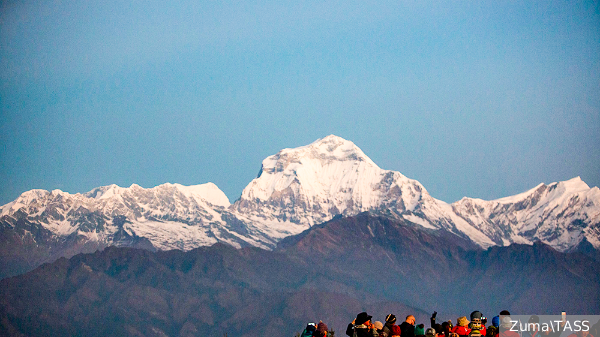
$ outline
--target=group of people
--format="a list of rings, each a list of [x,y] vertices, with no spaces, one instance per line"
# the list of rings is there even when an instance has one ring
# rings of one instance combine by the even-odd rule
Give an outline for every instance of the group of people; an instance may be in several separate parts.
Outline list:
[[[303,332],[300,336],[301,337],[323,337],[327,336],[328,330],[328,328],[326,324],[321,321],[317,324],[313,323],[309,323]]]
[[[349,324],[346,330],[346,335],[353,337],[457,337],[461,336],[478,337],[498,337],[499,316],[494,317],[492,321],[492,325],[486,329],[487,319],[478,311],[473,311],[470,316],[470,321],[465,316],[458,318],[456,326],[452,325],[452,321],[445,321],[440,324],[436,322],[437,312],[434,312],[430,319],[430,327],[426,329],[424,324],[416,324],[416,318],[412,315],[408,315],[405,320],[399,325],[396,324],[397,318],[392,314],[388,314],[385,319],[385,323],[378,321],[372,323],[372,317],[365,312],[359,313],[352,323]]]
[[[396,315],[388,314],[385,318],[385,323],[378,321],[372,322],[372,316],[364,312],[359,313],[353,321],[347,326],[346,335],[350,337],[559,337],[561,330],[556,336],[552,336],[547,332],[531,332],[526,336],[521,336],[517,333],[510,330],[511,319],[510,312],[503,310],[500,314],[492,318],[490,325],[486,326],[488,322],[487,318],[478,311],[473,311],[468,319],[464,316],[458,318],[455,325],[450,321],[444,321],[440,324],[436,322],[437,312],[433,313],[430,319],[430,327],[426,328],[424,324],[417,324],[414,315],[408,315],[402,323],[397,325]],[[322,337],[327,336],[327,325],[321,321],[318,325],[310,322],[300,337]],[[595,337],[590,332],[583,334],[574,334],[568,337]],[[535,321],[536,315],[530,317],[530,323]],[[600,320],[594,327],[599,330]],[[505,328],[500,336],[500,326]]]

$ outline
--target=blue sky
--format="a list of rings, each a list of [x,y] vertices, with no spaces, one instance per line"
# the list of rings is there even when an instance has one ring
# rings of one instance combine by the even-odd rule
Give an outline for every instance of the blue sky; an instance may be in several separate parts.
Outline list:
[[[280,149],[301,146],[332,133],[353,141],[383,169],[395,170],[421,182],[433,197],[452,203],[464,196],[492,199],[520,193],[542,182],[549,183],[579,176],[590,186],[600,186],[600,6],[598,1],[314,1],[250,1],[241,4],[227,1],[106,1],[7,1],[2,2],[0,16],[0,205],[11,201],[27,190],[37,188],[75,193],[110,184],[151,187],[167,182],[189,185],[213,181],[234,201],[257,174],[262,160]]]

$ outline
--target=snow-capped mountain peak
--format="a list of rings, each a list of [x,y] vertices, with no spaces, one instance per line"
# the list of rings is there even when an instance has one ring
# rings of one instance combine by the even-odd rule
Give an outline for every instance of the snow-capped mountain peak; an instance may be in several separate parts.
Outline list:
[[[598,248],[597,235],[589,231],[600,222],[600,192],[597,187],[591,188],[578,177],[565,181],[548,184],[541,184],[523,193],[508,197],[489,201],[478,199],[464,198],[452,205],[453,211],[484,233],[498,244],[505,245],[516,242],[530,244],[536,241],[541,241],[563,251],[572,248],[581,242],[584,238]]]
[[[88,192],[83,194],[86,197],[96,199],[108,199],[116,195],[121,194],[128,189],[119,186],[115,184],[110,184],[112,185],[98,187]]]
[[[73,253],[114,244],[130,244],[143,241],[155,249],[187,249],[223,242],[239,247],[249,245],[272,249],[279,240],[331,219],[336,216],[352,216],[366,211],[405,221],[432,230],[443,230],[468,239],[483,248],[514,243],[530,244],[539,240],[561,251],[569,250],[582,244],[600,249],[600,190],[596,187],[591,188],[578,177],[562,182],[539,185],[523,193],[491,201],[468,198],[449,204],[432,197],[418,181],[407,178],[399,172],[381,169],[352,142],[332,134],[305,146],[285,149],[263,160],[259,175],[246,186],[240,198],[232,205],[225,194],[213,183],[190,186],[167,183],[148,189],[132,183],[131,187],[121,187],[113,184],[96,188],[84,194],[71,194],[61,191],[32,190],[25,192],[12,202],[1,207],[0,230],[12,231],[18,242],[33,242],[37,245],[70,245],[68,251]]]
[[[237,212],[253,218],[274,220],[307,226],[326,221],[337,215],[352,215],[362,212],[390,206],[399,212],[407,210],[414,211],[419,204],[420,200],[431,199],[424,188],[419,182],[407,178],[398,172],[382,170],[353,143],[337,136],[331,135],[305,146],[282,150],[276,154],[268,157],[263,161],[260,173],[244,190],[240,199],[232,206]]]
[[[294,187],[302,186],[302,191],[295,191],[301,194],[305,194],[309,197],[317,197],[325,198],[337,193],[341,189],[340,180],[348,177],[351,172],[380,171],[379,167],[369,158],[353,143],[336,136],[331,135],[316,141],[309,145],[291,149],[285,149],[263,160],[259,175],[243,190],[241,199],[249,200],[258,199],[265,202],[274,195],[285,193],[294,193]]]
[[[198,202],[198,198],[205,200],[211,204],[217,206],[225,207],[229,207],[231,204],[227,196],[213,183],[210,182],[208,183],[198,185],[186,186],[179,184],[172,184],[176,188],[187,197],[196,199]]]
[[[316,159],[322,162],[335,161],[364,161],[373,166],[378,167],[370,158],[366,156],[360,148],[350,141],[334,135],[329,135],[329,136],[319,139],[308,145],[290,149],[283,149],[276,155],[268,157],[265,161],[275,158],[305,158]]]
[[[535,187],[525,192],[519,194],[498,199],[494,200],[499,203],[507,204],[519,202],[527,199],[543,190],[543,191],[548,190],[552,192],[554,196],[563,195],[567,195],[575,193],[584,192],[588,191],[590,188],[580,177],[576,177],[569,180],[560,182],[555,182],[548,185],[541,183]]]

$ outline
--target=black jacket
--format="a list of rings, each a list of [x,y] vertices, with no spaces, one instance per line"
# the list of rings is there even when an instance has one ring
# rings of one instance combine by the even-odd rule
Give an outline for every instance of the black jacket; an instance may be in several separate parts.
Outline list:
[[[404,337],[415,337],[415,326],[407,322],[403,322],[400,326],[401,330],[401,336]]]

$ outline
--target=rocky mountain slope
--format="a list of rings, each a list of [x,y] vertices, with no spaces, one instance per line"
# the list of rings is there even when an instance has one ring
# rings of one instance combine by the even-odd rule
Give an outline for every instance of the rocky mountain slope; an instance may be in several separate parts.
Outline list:
[[[221,242],[237,247],[254,246],[272,250],[280,240],[338,216],[347,217],[367,211],[434,230],[440,230],[470,241],[484,249],[492,246],[541,241],[561,251],[581,250],[596,251],[600,246],[600,190],[596,187],[590,188],[578,178],[548,185],[542,184],[525,193],[492,201],[466,198],[451,204],[433,198],[418,181],[407,178],[398,172],[381,169],[352,142],[330,135],[307,146],[283,150],[263,161],[259,175],[247,186],[234,204],[213,184],[190,186],[167,184],[147,189],[134,185],[126,189],[115,185],[97,188],[85,194],[70,194],[57,190],[53,191],[33,190],[24,193],[14,201],[1,207],[0,226],[0,277],[19,273],[62,256],[69,256],[81,252],[90,252],[112,245],[165,250],[173,249],[188,250]]]
[[[436,309],[440,320],[452,320],[478,309],[490,318],[505,308],[514,313],[552,314],[562,311],[593,314],[600,314],[600,264],[583,254],[559,252],[542,243],[493,247],[485,251],[476,248],[472,242],[445,231],[429,229],[408,222],[365,212],[355,216],[334,219],[281,241],[281,246],[272,251],[249,247],[238,249],[222,244],[199,248],[184,252],[176,250],[151,252],[144,250],[113,247],[90,254],[83,254],[44,265],[29,273],[0,281],[0,335],[55,336],[199,336],[292,336],[303,328],[307,322],[322,320],[342,336],[345,327],[359,312],[366,310],[378,321],[390,312],[401,318],[414,313],[418,322],[428,324],[429,314]]]

